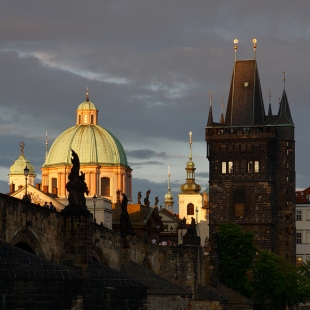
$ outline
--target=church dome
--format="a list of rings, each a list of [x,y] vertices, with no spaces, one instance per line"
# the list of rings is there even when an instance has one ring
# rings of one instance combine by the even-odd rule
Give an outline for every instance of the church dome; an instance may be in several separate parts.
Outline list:
[[[77,110],[97,110],[97,108],[94,103],[93,103],[89,101],[86,101],[84,102],[79,105]]]
[[[10,175],[24,175],[24,167],[25,169],[26,165],[29,170],[29,175],[34,175],[35,173],[34,168],[31,164],[22,153],[19,157],[10,168]]]
[[[65,130],[54,142],[46,157],[43,167],[54,167],[71,165],[71,150],[74,150],[78,154],[81,165],[100,166],[120,166],[118,165],[128,166],[126,155],[122,145],[116,137],[111,133],[109,131],[98,125],[98,112],[97,107],[93,103],[89,101],[89,94],[87,89],[86,100],[79,105],[76,114],[76,125]]]
[[[54,142],[48,154],[43,167],[49,167],[63,165],[71,165],[71,149],[75,151],[78,154],[81,165],[94,164],[102,166],[103,165],[120,165],[128,166],[126,155],[122,145],[115,136],[105,129],[98,125],[89,124],[87,125],[82,125],[74,126],[64,131]]]

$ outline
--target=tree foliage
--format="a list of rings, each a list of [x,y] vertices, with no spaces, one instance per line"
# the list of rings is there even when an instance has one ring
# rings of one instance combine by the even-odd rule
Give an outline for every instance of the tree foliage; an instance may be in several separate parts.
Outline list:
[[[269,303],[277,309],[282,309],[286,306],[291,306],[301,302],[305,302],[305,301],[309,295],[310,281],[301,273],[299,269],[294,266],[285,259],[267,251],[261,250],[253,263],[253,280],[251,284],[253,293],[253,297],[256,303],[259,304]]]
[[[254,245],[254,234],[251,232],[246,232],[239,226],[232,223],[222,224],[219,227],[219,240],[220,262],[220,276],[221,282],[244,295],[250,297],[251,291],[247,277],[247,272],[250,268],[257,249]]]
[[[240,293],[248,297],[252,297],[256,305],[270,304],[276,309],[280,309],[300,303],[304,302],[310,298],[310,261],[297,268],[286,260],[273,253],[263,250],[258,251],[254,244],[254,234],[251,232],[245,232],[240,226],[231,223],[227,224],[220,224],[218,233],[219,235],[220,273],[220,278],[221,282]]]

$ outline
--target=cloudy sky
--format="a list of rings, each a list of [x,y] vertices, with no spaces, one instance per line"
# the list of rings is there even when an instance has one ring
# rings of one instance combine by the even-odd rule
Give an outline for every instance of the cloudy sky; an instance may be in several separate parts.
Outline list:
[[[25,154],[34,166],[39,179],[45,153],[45,132],[48,131],[49,146],[61,132],[75,124],[75,112],[78,105],[85,100],[85,89],[89,87],[90,99],[99,108],[99,124],[113,133],[122,143],[127,153],[129,163],[133,170],[133,196],[135,202],[138,191],[151,190],[151,204],[157,195],[162,205],[167,191],[167,166],[171,165],[171,186],[176,202],[180,184],[185,182],[185,166],[189,155],[188,132],[193,131],[193,160],[196,165],[196,179],[203,189],[208,186],[208,165],[204,135],[209,105],[209,92],[212,92],[214,117],[219,120],[222,100],[226,106],[234,60],[233,39],[239,39],[237,59],[253,58],[252,38],[257,38],[257,58],[266,110],[268,103],[268,90],[270,90],[273,113],[277,112],[279,99],[283,89],[283,71],[286,71],[286,90],[296,128],[296,176],[298,189],[310,186],[309,143],[309,61],[310,39],[309,0],[289,1],[277,0],[267,1],[202,1],[162,0],[124,1],[110,0],[23,1],[11,0],[1,2],[0,22],[0,192],[8,192],[8,169],[19,156],[19,141],[25,141]]]

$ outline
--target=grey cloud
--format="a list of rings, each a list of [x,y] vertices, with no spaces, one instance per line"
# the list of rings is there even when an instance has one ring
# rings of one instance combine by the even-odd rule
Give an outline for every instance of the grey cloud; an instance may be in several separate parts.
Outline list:
[[[156,158],[160,158],[164,159],[167,158],[167,154],[164,152],[162,152],[158,153],[152,150],[146,149],[143,149],[139,150],[132,150],[126,151],[127,156],[130,157],[142,159]]]

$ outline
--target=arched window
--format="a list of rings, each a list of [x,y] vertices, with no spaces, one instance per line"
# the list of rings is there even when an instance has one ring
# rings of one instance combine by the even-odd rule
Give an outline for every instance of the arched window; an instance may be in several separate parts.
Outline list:
[[[91,115],[91,124],[95,123],[94,122],[94,115]]]
[[[110,178],[104,177],[102,177],[101,180],[101,196],[110,196]]]
[[[190,202],[187,206],[187,215],[194,215],[194,205],[191,203]]]

